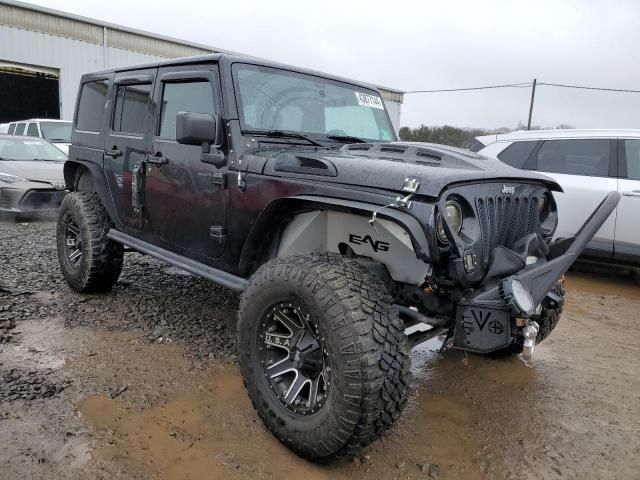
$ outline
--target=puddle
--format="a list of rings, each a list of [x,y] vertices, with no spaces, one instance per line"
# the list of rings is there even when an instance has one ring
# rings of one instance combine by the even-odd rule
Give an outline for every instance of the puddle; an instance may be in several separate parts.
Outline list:
[[[92,455],[99,459],[122,459],[130,469],[152,473],[162,479],[185,478],[299,478],[318,479],[333,478],[328,472],[296,456],[274,439],[260,424],[247,397],[237,368],[230,366],[220,366],[213,369],[196,391],[175,398],[161,405],[145,409],[133,409],[117,399],[113,400],[103,395],[87,397],[78,403],[78,410],[83,418],[99,429],[113,432],[113,445],[92,451]]]
[[[229,365],[216,365],[209,370],[194,390],[178,394],[162,404],[146,408],[134,408],[122,399],[112,399],[105,395],[88,396],[78,403],[77,408],[82,417],[100,432],[108,435],[108,444],[97,448],[91,452],[94,459],[123,462],[129,470],[153,475],[160,479],[207,478],[342,479],[353,478],[426,478],[420,467],[423,463],[436,463],[442,471],[443,478],[454,479],[482,478],[485,466],[478,456],[480,437],[478,429],[479,417],[484,411],[474,402],[473,389],[481,386],[481,396],[486,399],[489,392],[497,398],[507,394],[513,404],[513,391],[535,381],[535,371],[518,360],[498,362],[474,356],[467,359],[459,352],[447,352],[442,356],[430,352],[430,348],[439,347],[440,342],[436,341],[422,353],[430,359],[416,370],[417,376],[427,379],[417,381],[410,403],[397,427],[380,441],[373,444],[368,451],[369,460],[365,464],[339,463],[329,466],[319,466],[299,458],[282,445],[263,427],[248,399],[237,367]],[[498,455],[500,444],[498,440],[489,449]]]

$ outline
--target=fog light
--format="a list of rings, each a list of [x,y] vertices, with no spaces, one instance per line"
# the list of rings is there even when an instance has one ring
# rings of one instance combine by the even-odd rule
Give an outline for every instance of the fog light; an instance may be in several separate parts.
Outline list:
[[[499,288],[501,296],[506,305],[510,308],[515,315],[531,316],[535,311],[535,307],[533,299],[529,290],[521,281],[513,277],[510,277],[502,281]]]

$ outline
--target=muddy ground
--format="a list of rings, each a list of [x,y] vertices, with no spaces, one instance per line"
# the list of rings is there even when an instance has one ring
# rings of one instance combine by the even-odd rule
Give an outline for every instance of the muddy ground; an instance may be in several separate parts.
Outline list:
[[[235,313],[238,295],[137,254],[127,254],[122,278],[110,294],[81,296],[69,290],[58,271],[53,222],[33,222],[24,224],[0,223],[0,479],[202,479],[206,478],[311,479],[339,478],[554,479],[640,479],[640,283],[624,271],[572,271],[568,277],[568,304],[556,332],[538,348],[536,360],[529,366],[519,358],[491,359],[449,350],[439,355],[437,339],[413,353],[415,383],[409,405],[398,425],[383,439],[372,446],[353,462],[318,467],[294,456],[265,430],[248,402],[235,362]]]

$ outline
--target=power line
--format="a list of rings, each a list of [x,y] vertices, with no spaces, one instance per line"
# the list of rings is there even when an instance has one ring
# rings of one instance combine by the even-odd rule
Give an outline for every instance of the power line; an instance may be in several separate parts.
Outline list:
[[[627,93],[640,93],[640,90],[624,89],[612,88],[598,87],[584,86],[561,84],[541,82],[538,82],[538,85],[550,86],[555,87],[577,89],[591,90],[602,91],[614,92]]]
[[[424,93],[432,93],[449,92],[466,91],[481,90],[503,88],[519,88],[528,87],[532,85],[530,81],[529,83],[509,84],[495,85],[474,87],[460,88],[444,89],[422,90],[410,91],[404,92],[405,94]]]
[[[527,88],[533,85],[530,81],[527,83],[523,83],[505,84],[484,86],[446,89],[417,90],[403,92],[406,94],[429,93],[439,93],[454,92],[471,91],[506,88]],[[574,85],[544,82],[538,82],[537,86],[546,86],[562,88],[576,89],[611,92],[624,93],[640,93],[640,90],[598,87],[579,85]]]

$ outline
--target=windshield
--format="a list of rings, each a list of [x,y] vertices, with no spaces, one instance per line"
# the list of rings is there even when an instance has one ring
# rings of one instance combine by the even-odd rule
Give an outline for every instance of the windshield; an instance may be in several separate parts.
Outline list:
[[[244,64],[234,64],[233,69],[241,126],[243,130],[290,131],[328,136],[357,137],[361,139],[373,141],[395,141],[395,135],[380,95],[375,91],[332,80],[305,74],[273,68]]]
[[[40,122],[41,136],[51,142],[60,143],[71,143],[71,135],[72,127],[71,122]]]
[[[4,138],[0,138],[0,160],[41,160],[62,161],[66,160],[66,156],[57,148],[45,141],[28,137],[24,139]]]

